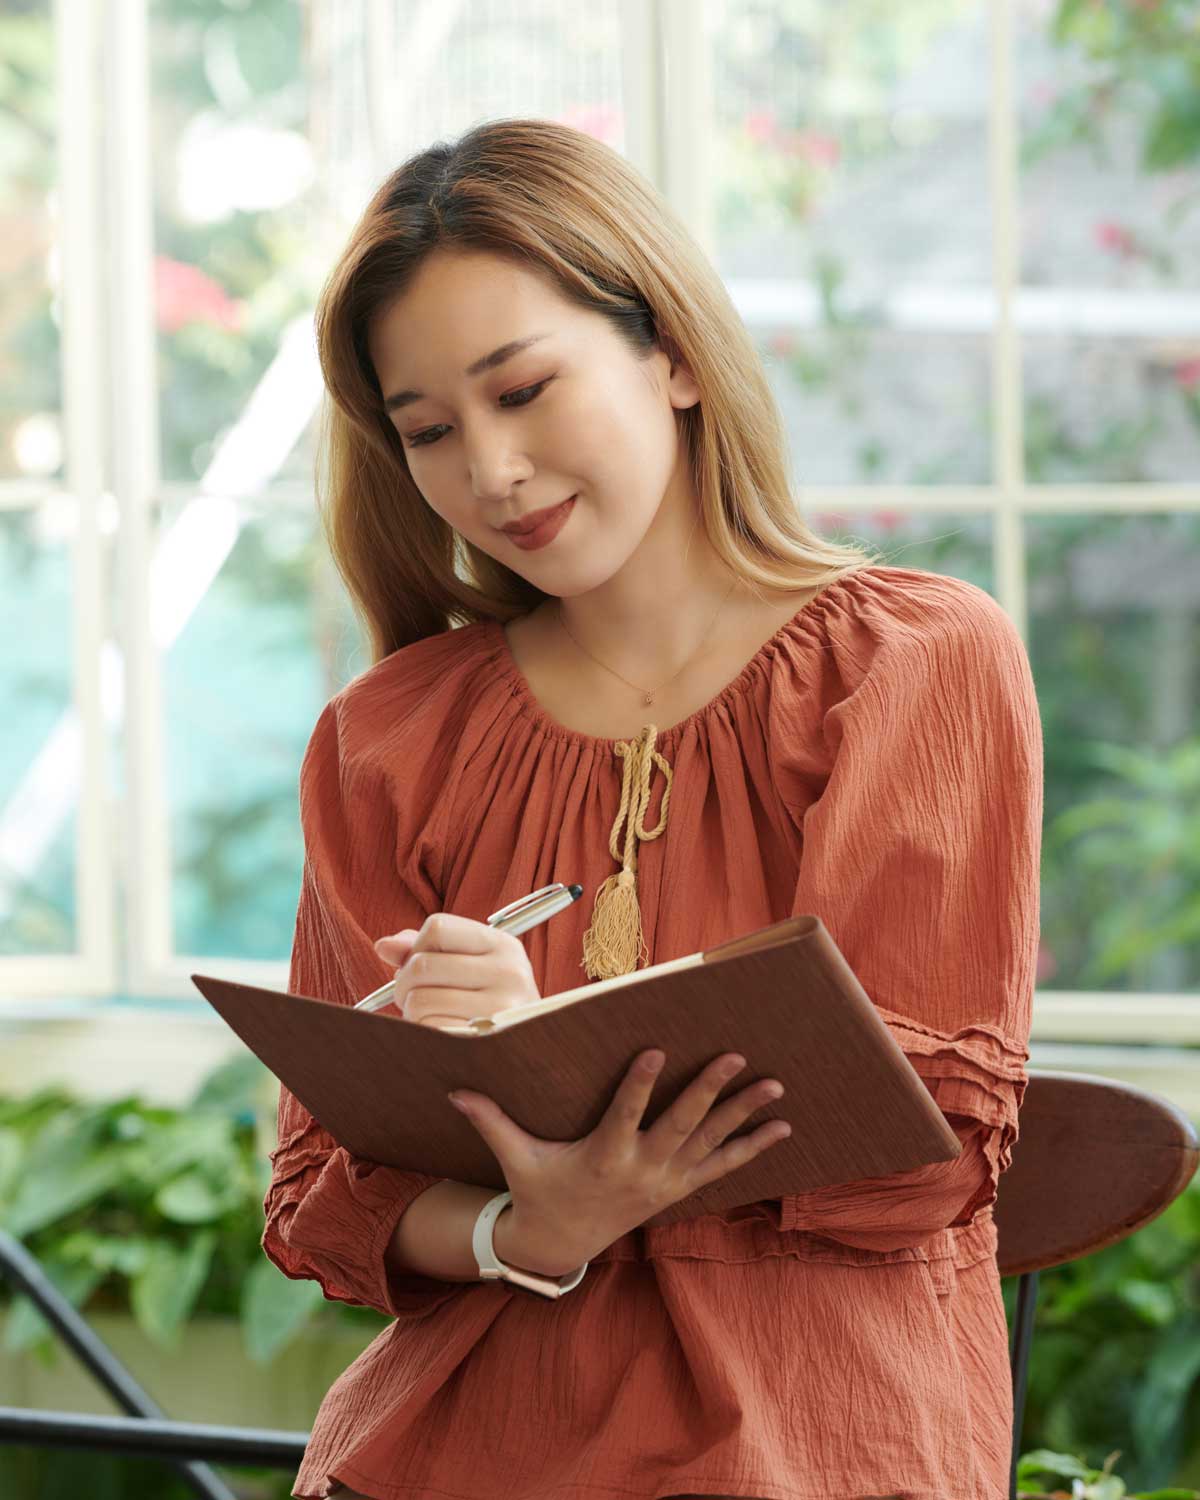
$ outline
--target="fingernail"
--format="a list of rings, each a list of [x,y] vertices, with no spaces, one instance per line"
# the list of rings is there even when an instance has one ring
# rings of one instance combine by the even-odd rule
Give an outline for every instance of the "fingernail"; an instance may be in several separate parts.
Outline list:
[[[449,1093],[447,1096],[452,1105],[461,1112],[465,1114],[470,1113],[467,1104],[459,1097],[454,1093]]]

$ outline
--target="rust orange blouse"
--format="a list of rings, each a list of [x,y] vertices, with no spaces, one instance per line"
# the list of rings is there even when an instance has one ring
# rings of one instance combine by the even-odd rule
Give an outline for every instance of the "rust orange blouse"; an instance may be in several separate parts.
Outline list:
[[[466,1500],[652,1500],[678,1494],[769,1497],[773,1500],[1005,1500],[1011,1427],[1011,1388],[991,1204],[1018,1133],[1038,941],[1043,739],[1026,649],[1007,614],[977,586],[923,570],[873,565],[837,579],[767,640],[713,701],[653,739],[674,774],[666,830],[637,848],[637,890],[648,962],[670,960],[794,914],[818,913],[964,1144],[956,1160],[627,1234],[595,1257],[580,1287],[558,1302],[536,1300],[497,1285],[387,1274],[383,1250],[401,1213],[436,1177],[371,1164],[339,1147],[283,1089],[262,1245],[286,1275],[318,1280],[328,1298],[374,1307],[394,1320],[332,1386],[321,1405],[293,1494],[324,1498],[343,1484],[380,1500],[432,1496]],[[320,714],[300,774],[306,853],[291,972],[293,991],[349,1004],[389,978],[371,942],[442,909],[478,918],[551,881],[582,882],[586,897],[524,938],[543,995],[583,984],[582,943],[598,888],[617,868],[608,845],[622,790],[617,742],[583,735],[552,721],[531,694],[497,621],[452,629],[399,650],[350,683]],[[658,821],[659,773],[646,828]]]

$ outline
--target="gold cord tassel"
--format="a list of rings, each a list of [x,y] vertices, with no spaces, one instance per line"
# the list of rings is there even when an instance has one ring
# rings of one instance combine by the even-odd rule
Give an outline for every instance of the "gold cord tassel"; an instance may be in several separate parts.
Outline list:
[[[630,973],[649,960],[643,936],[636,880],[638,839],[650,841],[665,831],[673,769],[654,748],[658,728],[652,724],[644,727],[637,741],[617,741],[615,751],[624,761],[620,807],[610,834],[610,853],[623,867],[604,881],[596,897],[591,926],[584,936],[582,966],[590,979],[608,978]],[[658,765],[666,780],[658,828],[646,831],[644,821],[650,798],[650,780],[654,764]],[[623,822],[625,827],[623,850],[617,846]]]

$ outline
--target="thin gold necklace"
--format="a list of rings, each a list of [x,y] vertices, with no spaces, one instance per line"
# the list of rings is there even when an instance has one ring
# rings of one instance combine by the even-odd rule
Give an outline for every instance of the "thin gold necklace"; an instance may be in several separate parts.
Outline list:
[[[699,652],[711,634],[720,613],[737,584],[737,578],[718,607],[708,629],[700,643],[673,676],[654,689],[646,689],[630,682],[598,659],[573,636],[562,617],[560,600],[555,610],[555,616],[564,630],[576,645],[594,661],[619,679],[643,694],[643,703],[648,706],[652,704],[656,693],[674,681]]]

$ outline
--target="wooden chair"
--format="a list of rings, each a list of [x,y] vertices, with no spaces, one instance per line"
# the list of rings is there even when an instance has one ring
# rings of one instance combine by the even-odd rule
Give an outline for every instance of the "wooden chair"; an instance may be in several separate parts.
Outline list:
[[[1129,1084],[1083,1074],[1031,1071],[1019,1118],[1019,1135],[1009,1168],[1000,1178],[995,1209],[1000,1274],[1020,1276],[1011,1341],[1014,1416],[1009,1500],[1017,1500],[1016,1480],[1039,1272],[1118,1243],[1161,1214],[1189,1183],[1200,1163],[1200,1141],[1190,1120],[1166,1099]]]

